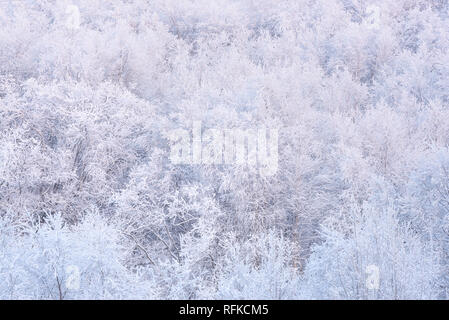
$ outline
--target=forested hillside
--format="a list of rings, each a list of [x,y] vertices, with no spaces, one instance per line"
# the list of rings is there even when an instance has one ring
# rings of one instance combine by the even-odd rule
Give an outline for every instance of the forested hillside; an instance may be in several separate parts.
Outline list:
[[[0,299],[449,299],[449,2],[445,0],[0,0]],[[270,134],[272,168],[268,175],[250,161],[250,143],[248,138],[248,162],[195,161],[195,131],[221,134],[225,130],[260,132],[265,127]],[[172,134],[188,132],[187,161],[174,161],[174,147],[180,147]]]

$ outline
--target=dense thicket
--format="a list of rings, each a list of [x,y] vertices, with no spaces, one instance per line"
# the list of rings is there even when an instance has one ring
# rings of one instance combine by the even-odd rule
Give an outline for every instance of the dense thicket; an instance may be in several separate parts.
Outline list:
[[[0,299],[107,299],[111,298],[166,299],[299,299],[447,299],[449,292],[449,3],[445,0],[287,0],[279,1],[257,0],[170,0],[42,0],[0,1]],[[170,162],[170,132],[175,129],[191,130],[192,121],[201,121],[203,128],[277,128],[279,133],[279,161],[276,175],[262,176],[255,167],[232,165],[181,165]],[[380,280],[374,288],[366,283],[376,269]]]

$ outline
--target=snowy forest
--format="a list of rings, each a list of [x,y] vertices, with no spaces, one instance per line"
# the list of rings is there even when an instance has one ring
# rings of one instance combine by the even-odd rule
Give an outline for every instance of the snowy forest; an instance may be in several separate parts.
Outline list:
[[[449,1],[441,0],[0,0],[0,299],[449,299]],[[215,156],[223,146],[204,136],[193,137],[208,131],[218,135],[225,131],[259,132],[266,127],[275,168],[268,175],[252,162],[250,136],[241,140],[249,161],[172,161],[178,156],[195,159],[195,142],[207,143]],[[172,133],[182,133],[187,147],[182,149]]]

